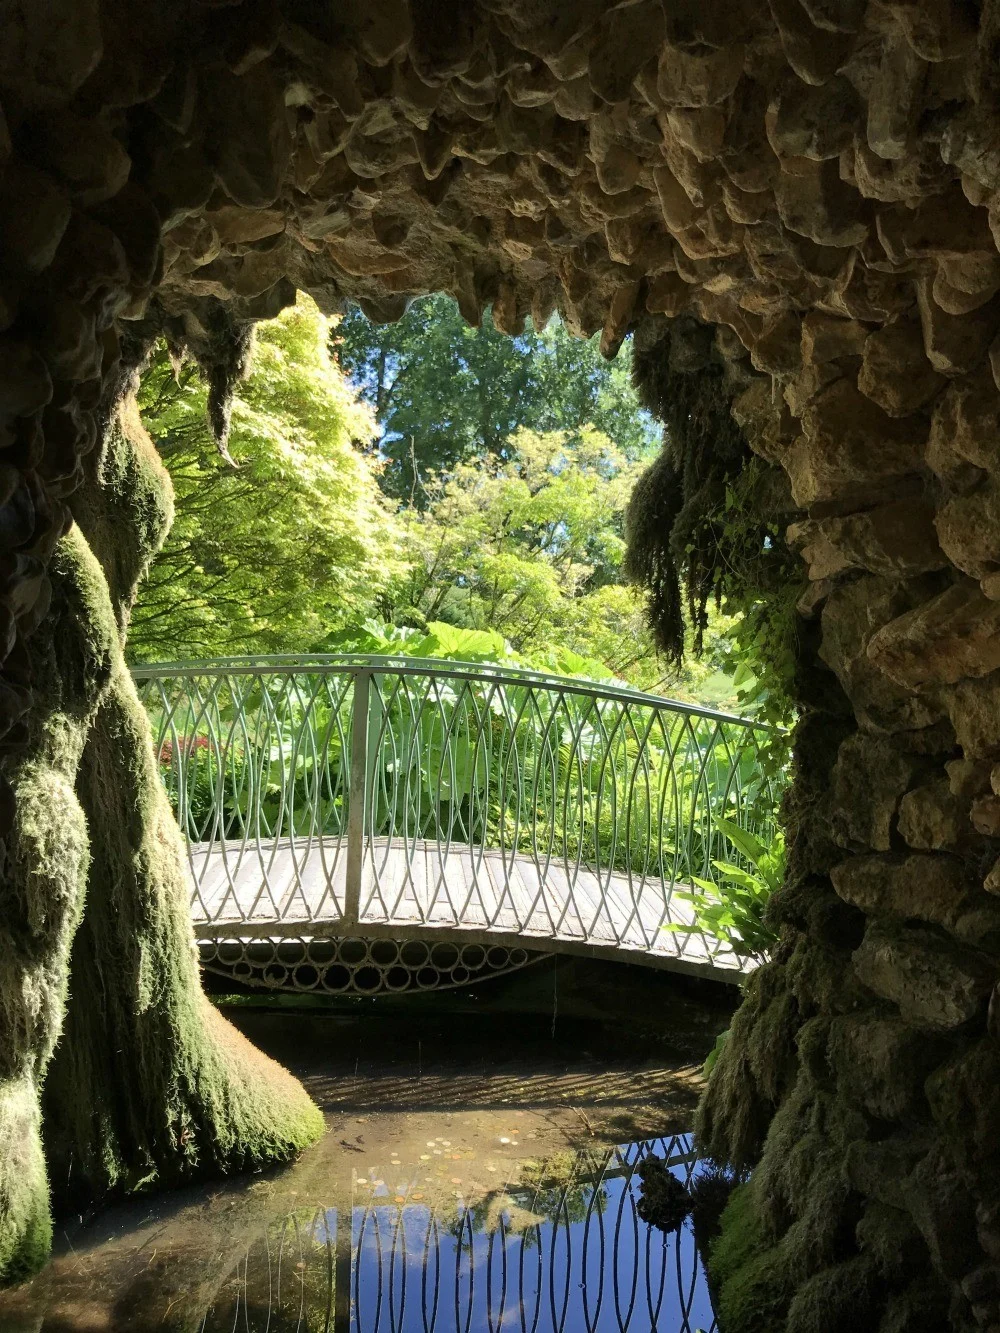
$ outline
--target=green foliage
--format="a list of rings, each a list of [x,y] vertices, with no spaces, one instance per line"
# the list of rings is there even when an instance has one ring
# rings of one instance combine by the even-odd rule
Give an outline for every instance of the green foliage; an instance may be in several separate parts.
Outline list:
[[[409,567],[386,598],[391,619],[400,624],[422,626],[431,620],[449,622],[459,627],[493,631],[510,643],[518,658],[542,665],[555,650],[605,662],[607,671],[638,684],[651,684],[659,675],[637,592],[621,582],[623,512],[639,469],[603,434],[586,426],[579,433],[519,431],[508,443],[507,457],[459,463],[450,473],[430,474],[422,484],[423,505],[401,512],[402,545]]]
[[[354,308],[336,329],[334,343],[337,357],[377,416],[388,466],[383,479],[388,493],[421,506],[420,482],[428,472],[449,472],[460,462],[488,457],[508,458],[511,439],[518,430],[579,432],[586,425],[604,433],[627,459],[638,459],[654,448],[658,431],[642,410],[630,382],[630,354],[627,346],[612,363],[601,358],[596,337],[585,342],[571,337],[556,317],[541,334],[528,330],[513,338],[496,331],[488,311],[479,329],[466,326],[452,298],[437,296],[417,299],[397,324],[376,326]]]
[[[717,873],[715,880],[696,877],[694,881],[702,890],[701,894],[677,889],[678,895],[692,903],[695,920],[690,926],[673,923],[663,928],[683,933],[701,931],[729,945],[736,954],[764,961],[776,941],[776,934],[765,921],[765,909],[772,894],[780,887],[785,870],[786,854],[783,834],[777,831],[767,846],[744,828],[728,819],[716,818],[716,826],[746,863],[742,865],[733,861],[713,858],[712,865]]]
[[[737,612],[728,621],[726,641],[718,646],[720,665],[731,677],[739,711],[776,727],[786,727],[795,712],[793,685],[796,664],[797,602],[802,588],[795,579],[783,587],[776,588],[766,596],[739,598],[734,594],[725,599],[724,608]]]
[[[717,1312],[721,1327],[732,1333],[778,1333],[785,1328],[784,1314],[791,1291],[791,1278],[779,1247],[767,1236],[760,1220],[760,1211],[750,1183],[738,1185],[733,1191],[721,1218],[721,1230],[711,1247],[708,1268],[709,1278],[717,1295]]]
[[[140,399],[143,421],[171,475],[176,497],[175,524],[161,552],[154,558],[131,620],[130,653],[135,660],[159,660],[227,653],[302,650],[332,628],[371,613],[397,567],[397,536],[390,512],[381,497],[375,463],[354,441],[369,441],[375,427],[369,411],[356,400],[328,353],[329,323],[306,297],[299,304],[259,328],[252,372],[237,390],[228,445],[236,466],[217,448],[207,417],[208,389],[193,364],[183,364],[176,373],[165,348],[158,349],[143,380]]]
[[[604,663],[594,658],[586,658],[566,648],[549,646],[527,654],[517,652],[497,631],[471,629],[437,621],[428,622],[425,629],[368,621],[361,625],[348,627],[327,637],[317,649],[322,652],[370,655],[407,656],[517,667],[527,667],[557,675],[575,676],[597,681],[611,681],[615,679]]]
[[[714,1045],[703,1063],[703,1073],[706,1078],[710,1075],[716,1063],[724,1048],[729,1035],[730,1030],[728,1028],[717,1035]]]

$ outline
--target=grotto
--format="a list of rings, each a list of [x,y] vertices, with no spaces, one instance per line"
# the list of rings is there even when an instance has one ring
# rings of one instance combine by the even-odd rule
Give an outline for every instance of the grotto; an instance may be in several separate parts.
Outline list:
[[[122,654],[129,607],[143,568],[170,523],[170,487],[133,407],[138,370],[155,337],[198,358],[209,378],[214,427],[224,443],[232,386],[246,368],[253,326],[307,293],[331,315],[353,300],[375,321],[398,319],[415,293],[449,292],[473,325],[488,304],[501,331],[560,316],[612,357],[632,333],[641,388],[668,421],[679,403],[709,402],[717,430],[673,432],[674,453],[645,497],[640,565],[669,644],[681,597],[670,571],[671,533],[716,501],[719,479],[755,460],[762,504],[795,555],[798,722],[787,878],[773,905],[781,946],[752,978],[697,1115],[702,1151],[751,1174],[726,1211],[716,1263],[722,1333],[812,1333],[860,1324],[883,1333],[1000,1328],[1000,4],[990,0],[391,0],[3,0],[0,4],[0,847],[0,1280],[17,1281],[46,1262],[51,1190],[86,1197],[288,1160],[319,1134],[319,1114],[299,1084],[226,1024],[202,996],[190,935],[181,842],[156,774],[149,732]]]

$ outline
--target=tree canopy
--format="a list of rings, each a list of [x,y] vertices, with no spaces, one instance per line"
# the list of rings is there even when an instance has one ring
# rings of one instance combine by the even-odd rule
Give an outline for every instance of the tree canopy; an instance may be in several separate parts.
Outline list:
[[[136,661],[228,654],[320,650],[408,651],[424,640],[446,655],[486,652],[504,660],[595,676],[610,673],[647,688],[663,683],[664,671],[643,616],[642,596],[623,576],[625,509],[653,449],[657,426],[637,405],[623,351],[609,366],[593,345],[574,340],[559,325],[514,339],[485,327],[469,330],[445,297],[418,301],[397,325],[379,329],[355,311],[338,323],[325,319],[308,299],[259,328],[251,373],[238,387],[229,442],[233,462],[220,453],[208,424],[206,384],[191,362],[175,369],[164,346],[158,349],[142,381],[141,414],[172,477],[176,498],[175,524],[139,593],[129,650]],[[703,658],[669,674],[671,694],[732,706],[734,671],[744,671],[732,619],[712,613]],[[393,457],[404,428],[412,433],[413,449]]]
[[[184,363],[176,374],[164,346],[158,349],[143,379],[139,401],[143,421],[171,475],[175,492],[176,518],[163,550],[154,559],[132,618],[129,649],[137,660],[165,660],[225,653],[305,650],[336,626],[372,615],[379,599],[399,570],[398,529],[377,483],[378,464],[369,449],[375,426],[370,408],[359,402],[328,353],[329,322],[306,297],[299,304],[259,328],[252,370],[234,400],[229,448],[236,466],[219,453],[207,420],[207,387],[194,364]]]
[[[627,344],[612,363],[601,358],[596,338],[586,341],[573,338],[556,318],[540,334],[530,329],[513,338],[497,331],[487,310],[480,328],[469,328],[450,297],[436,296],[415,300],[397,324],[375,326],[358,309],[352,309],[334,331],[334,351],[340,363],[374,411],[381,431],[381,450],[388,463],[382,481],[389,494],[419,504],[427,502],[414,477],[414,461],[418,472],[449,470],[472,458],[508,456],[509,442],[518,430],[579,432],[586,425],[604,433],[626,459],[636,460],[658,444],[658,429],[642,408],[631,383],[631,357]]]
[[[566,649],[601,661],[618,675],[633,674],[653,658],[636,591],[620,583],[624,510],[641,465],[632,461],[603,433],[587,426],[578,432],[518,430],[507,442],[504,455],[458,463],[450,472],[433,472],[420,482],[422,505],[406,506],[400,514],[407,569],[392,585],[390,615],[396,624],[422,627],[432,621],[499,633],[520,657],[542,666],[555,650]]]

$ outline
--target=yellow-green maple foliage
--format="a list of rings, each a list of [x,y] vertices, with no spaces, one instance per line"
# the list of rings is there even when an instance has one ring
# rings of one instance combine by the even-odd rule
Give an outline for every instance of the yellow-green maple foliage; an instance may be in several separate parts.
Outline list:
[[[348,621],[361,620],[377,611],[380,596],[397,569],[397,529],[377,482],[378,463],[370,448],[375,426],[369,409],[360,403],[328,353],[330,323],[307,297],[300,296],[298,304],[258,328],[251,373],[237,389],[228,448],[236,467],[217,448],[206,417],[207,388],[194,364],[184,363],[176,377],[165,347],[158,348],[144,377],[139,400],[143,421],[170,473],[176,497],[175,522],[163,548],[152,563],[133,614],[129,643],[132,660],[173,660],[229,653],[303,651]]]

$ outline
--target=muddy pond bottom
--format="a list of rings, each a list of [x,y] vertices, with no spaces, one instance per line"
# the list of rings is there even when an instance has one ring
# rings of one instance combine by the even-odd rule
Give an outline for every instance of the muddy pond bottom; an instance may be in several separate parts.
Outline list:
[[[161,1333],[683,1333],[711,1332],[715,1324],[693,1223],[667,1235],[641,1219],[639,1164],[652,1153],[687,1187],[704,1174],[686,1133],[700,1086],[700,1054],[711,1046],[718,1015],[667,1045],[646,1043],[591,1024],[564,1023],[555,1039],[545,1023],[506,1016],[453,1016],[439,1026],[400,1019],[245,1012],[236,1017],[248,1036],[300,1075],[326,1113],[326,1136],[289,1168],[143,1199],[57,1223],[54,1259],[33,1282],[0,1295],[2,1333]]]

